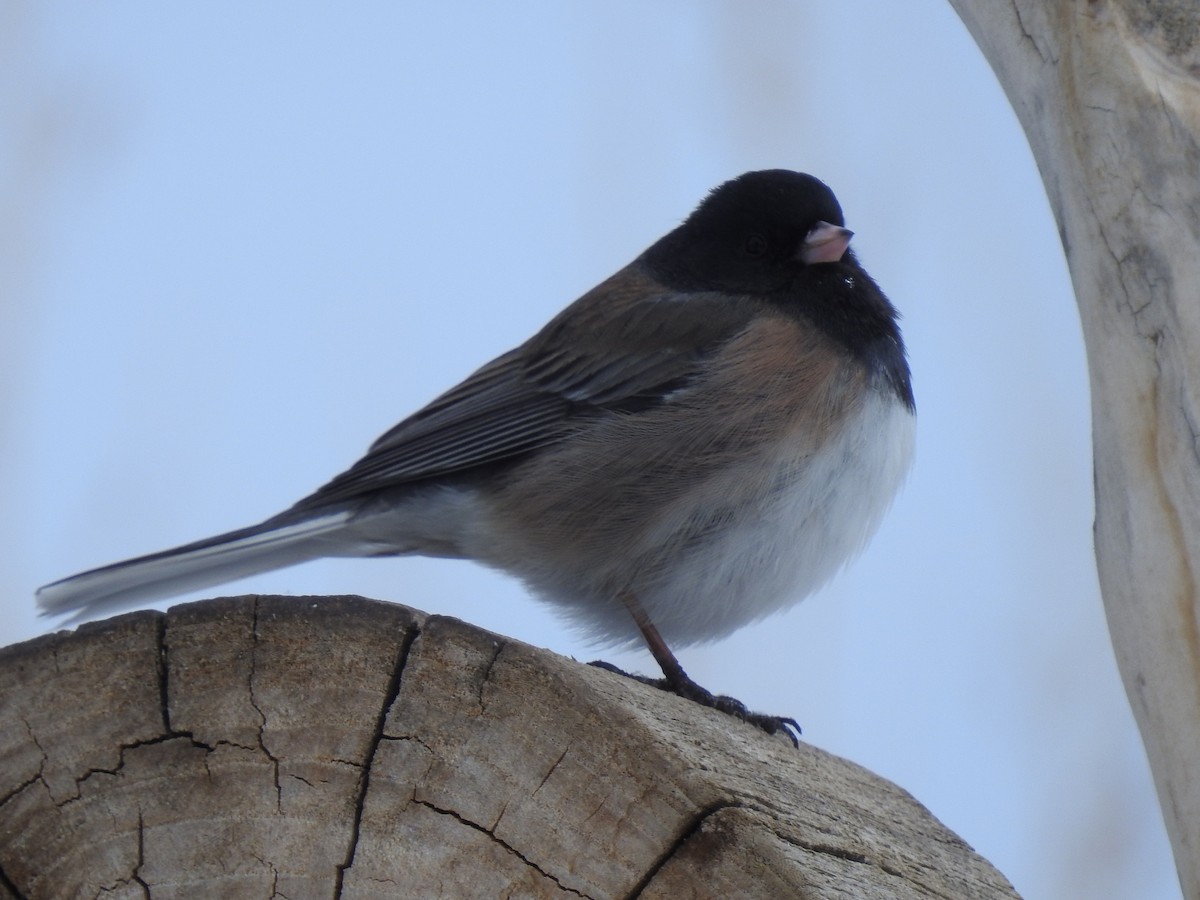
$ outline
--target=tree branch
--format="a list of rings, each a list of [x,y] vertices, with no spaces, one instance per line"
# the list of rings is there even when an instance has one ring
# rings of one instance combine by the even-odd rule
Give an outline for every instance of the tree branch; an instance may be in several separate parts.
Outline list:
[[[1096,495],[1095,539],[1100,581],[1118,665],[1148,752],[1186,897],[1200,898],[1200,418],[1200,7],[1192,0],[1007,0],[950,0],[993,67],[1028,136],[1059,227],[1080,310],[1091,378]]]

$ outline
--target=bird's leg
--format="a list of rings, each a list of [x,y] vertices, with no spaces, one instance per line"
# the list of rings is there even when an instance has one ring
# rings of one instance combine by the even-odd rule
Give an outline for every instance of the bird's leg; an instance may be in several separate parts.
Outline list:
[[[662,670],[664,679],[635,678],[700,704],[726,713],[756,726],[772,736],[782,730],[798,747],[799,725],[794,719],[751,712],[744,704],[732,697],[713,694],[695,682],[688,676],[639,601],[631,592],[625,591],[620,596],[642,634],[651,653]],[[598,664],[611,670],[620,671],[607,664]]]
[[[682,696],[704,702],[692,694],[707,695],[709,702],[703,705],[711,705],[712,695],[690,679],[636,597],[626,590],[622,595],[622,599],[642,634],[651,653],[663,672],[666,684],[672,691]]]

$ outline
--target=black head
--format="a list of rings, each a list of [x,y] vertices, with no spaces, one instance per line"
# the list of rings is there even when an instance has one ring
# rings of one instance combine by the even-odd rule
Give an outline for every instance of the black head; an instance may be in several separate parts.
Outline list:
[[[895,309],[847,248],[839,259],[829,259],[829,252],[816,254],[823,261],[805,262],[814,257],[806,248],[806,240],[821,222],[844,227],[841,208],[830,188],[812,176],[785,170],[749,172],[714,189],[682,225],[650,247],[639,260],[666,287],[685,292],[717,292],[758,298],[789,315],[798,317],[824,331],[891,384],[899,398],[912,408],[908,369]]]
[[[822,221],[839,226],[844,225],[841,209],[832,191],[825,184],[810,175],[784,170],[766,170],[747,173],[714,189],[681,226],[650,247],[642,257],[655,276],[670,287],[685,290],[723,290],[737,293],[762,294],[785,290],[805,267],[799,255],[807,235]]]

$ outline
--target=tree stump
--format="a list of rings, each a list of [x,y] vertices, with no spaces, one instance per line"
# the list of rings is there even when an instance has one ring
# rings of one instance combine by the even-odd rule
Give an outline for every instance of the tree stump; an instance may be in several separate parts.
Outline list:
[[[630,680],[452,620],[360,597],[237,597],[124,615],[0,650],[0,898],[112,897],[196,898],[465,897],[1011,898],[1017,895],[1002,876],[902,790],[849,762],[803,744],[798,749],[720,714]]]

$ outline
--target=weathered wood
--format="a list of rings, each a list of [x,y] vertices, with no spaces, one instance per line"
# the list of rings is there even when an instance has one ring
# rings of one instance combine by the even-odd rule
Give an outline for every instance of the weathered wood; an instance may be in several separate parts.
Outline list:
[[[1200,4],[1190,0],[950,0],[996,72],[1030,140],[1060,230],[1083,324],[1091,380],[1097,516],[1094,531],[1100,581],[1117,661],[1147,749],[1186,897],[1200,899]]]
[[[903,791],[855,765],[803,744],[799,749],[728,718],[638,683],[448,619],[359,598],[243,597],[126,615],[0,650],[0,877],[26,898],[153,897],[709,897],[1010,898],[1016,896],[1004,878]]]

